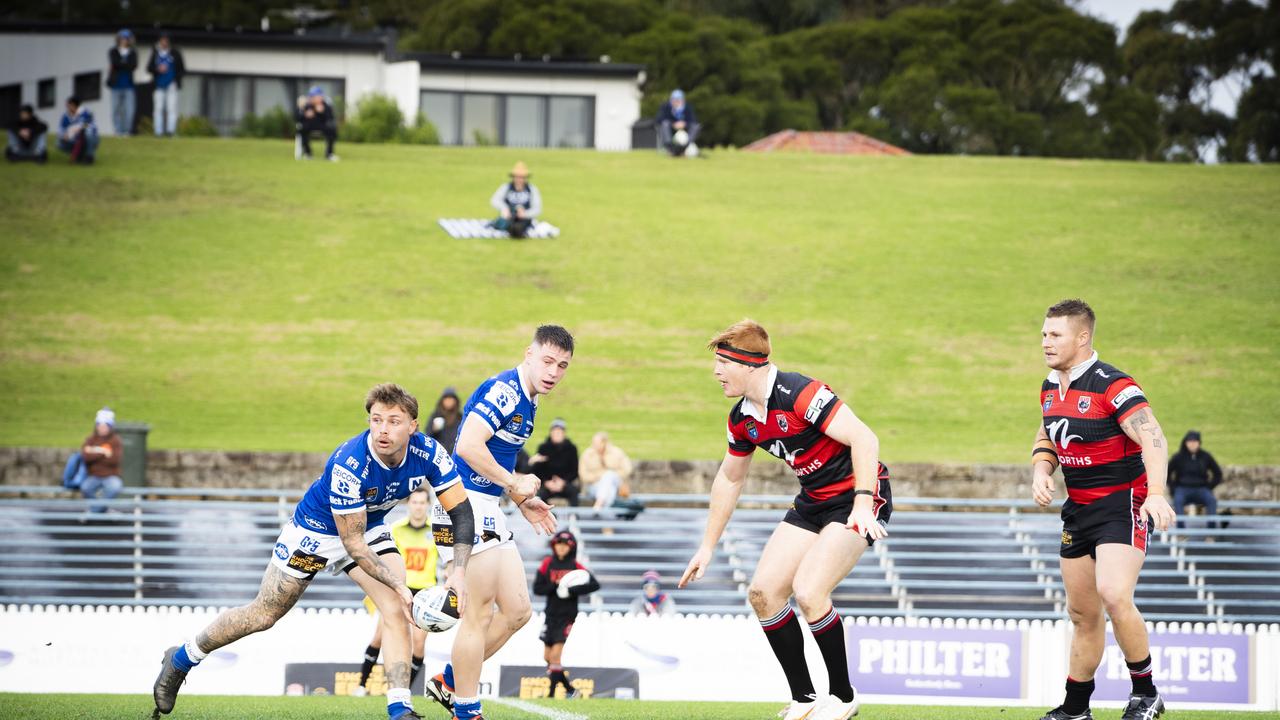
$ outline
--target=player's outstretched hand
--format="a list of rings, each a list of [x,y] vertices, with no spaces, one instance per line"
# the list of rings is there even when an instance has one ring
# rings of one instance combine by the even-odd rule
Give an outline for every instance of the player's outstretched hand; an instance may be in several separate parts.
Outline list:
[[[855,506],[847,520],[846,527],[873,540],[879,540],[887,536],[888,532],[884,525],[877,521],[871,508],[867,507]]]
[[[520,511],[533,527],[538,534],[553,535],[557,529],[557,521],[552,512],[552,506],[536,496],[532,496],[519,505]]]
[[[466,592],[465,569],[454,566],[446,579],[445,586],[453,591],[457,597],[458,601],[458,614],[461,617],[465,611],[466,599]]]
[[[400,584],[397,589],[401,603],[401,608],[409,622],[411,626],[415,624],[412,613],[413,593],[405,586]]]
[[[1149,528],[1153,523],[1158,530],[1163,532],[1173,525],[1176,519],[1176,514],[1163,495],[1149,495],[1140,508],[1140,516],[1147,523]]]
[[[691,582],[702,578],[712,558],[713,550],[703,547],[698,550],[690,561],[679,582],[677,587],[681,589],[685,587]]]
[[[1035,502],[1042,507],[1047,507],[1052,503],[1055,489],[1055,483],[1052,476],[1039,469],[1033,470],[1033,481],[1032,485],[1033,495]]]

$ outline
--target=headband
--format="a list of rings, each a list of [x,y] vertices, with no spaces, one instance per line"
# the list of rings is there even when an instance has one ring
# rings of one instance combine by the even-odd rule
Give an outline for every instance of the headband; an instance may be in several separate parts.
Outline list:
[[[722,342],[716,345],[716,355],[727,360],[751,367],[762,367],[768,364],[768,354],[750,351],[735,347],[726,342]]]

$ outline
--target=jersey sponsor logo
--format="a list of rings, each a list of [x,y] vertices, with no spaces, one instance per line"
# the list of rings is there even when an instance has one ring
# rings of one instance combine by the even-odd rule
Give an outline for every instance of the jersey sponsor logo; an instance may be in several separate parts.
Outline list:
[[[309,536],[304,536],[299,543],[299,547],[306,552],[313,553],[317,552],[320,546],[320,542]]]
[[[747,433],[751,440],[757,440],[759,436],[759,431],[754,419],[747,418],[745,426]]]
[[[784,386],[780,383],[776,386],[778,390],[787,395],[791,395],[792,391]]]
[[[1051,408],[1053,396],[1051,392],[1045,395],[1043,403],[1043,409],[1046,413]]]
[[[376,487],[374,488],[369,488],[365,490],[365,502],[373,501],[377,496],[378,491]]]
[[[804,477],[814,472],[823,467],[824,463],[820,458],[816,458],[805,466],[794,468],[794,472],[797,477]]]
[[[777,423],[780,430],[785,433],[789,431],[789,426],[788,421],[785,415],[777,415]]]
[[[788,451],[784,443],[780,440],[775,440],[768,448],[769,453],[775,456],[783,459],[790,465],[794,465],[798,456],[804,452],[804,448],[799,448],[794,451]]]
[[[323,522],[312,518],[308,516],[304,516],[303,519],[305,524],[313,528],[320,530],[324,530],[327,526]]]
[[[288,560],[286,566],[304,573],[314,574],[322,570],[327,566],[328,562],[327,558],[300,550],[296,550]]]
[[[386,498],[393,498],[399,490],[401,482],[397,480],[387,484],[384,490]]]
[[[495,517],[486,515],[484,516],[482,521],[483,523],[482,527],[486,530],[492,531],[496,531],[496,527],[497,525]]]
[[[449,475],[455,471],[455,466],[449,454],[444,450],[442,446],[437,445],[435,455],[433,461],[442,476]]]
[[[430,460],[432,455],[428,453],[426,449],[420,448],[410,443],[409,447],[411,452],[425,460]]]
[[[494,383],[486,393],[484,399],[495,407],[500,415],[507,415],[516,409],[519,399],[514,386],[514,380],[511,385]]]
[[[486,487],[492,484],[490,480],[476,473],[472,473],[470,477],[470,482],[479,487]]]
[[[275,545],[274,550],[274,556],[281,560],[286,560],[288,557],[288,550],[286,544],[277,542]]]
[[[1061,535],[1061,544],[1065,546],[1072,544],[1072,534],[1064,530]]]
[[[1133,385],[1122,390],[1111,400],[1111,404],[1117,409],[1121,407],[1127,402],[1136,398],[1143,398],[1144,394],[1140,387]]]
[[[1092,466],[1092,456],[1085,456],[1081,457],[1066,455],[1059,455],[1059,461],[1062,466],[1083,467]]]
[[[353,498],[355,499],[330,496],[330,505],[335,507],[342,508],[353,507],[363,505],[364,503],[363,499],[359,498]]]
[[[1086,396],[1078,398],[1077,408],[1079,413],[1083,414],[1087,413],[1091,406],[1091,397]]]
[[[443,525],[433,524],[432,529],[433,539],[436,545],[451,545],[455,542],[451,525]]]
[[[825,406],[835,398],[834,393],[828,388],[824,386],[815,393],[805,412],[805,420],[811,424],[816,422]]]
[[[1102,371],[1101,367],[1094,370],[1096,374],[1105,379],[1108,379],[1112,376]]]
[[[358,460],[354,457],[348,457],[345,462],[345,465],[351,468],[351,470],[357,470],[360,468],[360,464]]]
[[[335,465],[331,473],[331,493],[343,498],[359,498],[361,481],[343,466]]]
[[[1072,440],[1083,440],[1082,435],[1069,435],[1069,421],[1066,417],[1049,424],[1047,429],[1050,438],[1053,442],[1064,450],[1068,448]]]

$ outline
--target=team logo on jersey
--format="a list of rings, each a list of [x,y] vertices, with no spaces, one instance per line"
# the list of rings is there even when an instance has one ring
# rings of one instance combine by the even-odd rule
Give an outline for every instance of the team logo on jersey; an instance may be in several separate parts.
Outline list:
[[[747,419],[745,427],[748,435],[752,440],[758,439],[759,435],[758,427],[753,419]]]
[[[275,544],[274,553],[277,558],[281,560],[286,560],[289,555],[287,546],[283,543],[277,543]]]
[[[1048,412],[1052,404],[1052,393],[1046,394],[1043,403],[1043,411]]]
[[[781,431],[785,433],[789,431],[789,425],[787,419],[785,415],[777,415],[777,424]]]
[[[411,493],[419,488],[427,476],[414,476],[409,479],[409,492]],[[392,490],[388,487],[388,493]]]
[[[517,413],[512,416],[506,427],[509,432],[518,433],[522,429],[524,420],[522,413]]]
[[[1065,546],[1072,544],[1072,534],[1064,530],[1061,535],[1061,544]]]
[[[376,498],[377,494],[377,488],[368,488],[365,492],[365,498],[366,502],[372,501]]]
[[[1063,418],[1048,425],[1047,429],[1050,439],[1056,444],[1064,450],[1066,450],[1072,440],[1083,440],[1082,436],[1069,434],[1069,422],[1067,418]]]
[[[1078,398],[1077,408],[1079,413],[1083,414],[1087,413],[1091,406],[1091,398],[1087,396]]]

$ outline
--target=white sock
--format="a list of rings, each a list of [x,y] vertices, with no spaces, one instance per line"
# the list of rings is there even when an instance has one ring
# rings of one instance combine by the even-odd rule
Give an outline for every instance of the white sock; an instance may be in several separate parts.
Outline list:
[[[388,688],[386,696],[388,705],[400,703],[412,708],[412,692],[407,688]]]
[[[207,657],[207,653],[201,650],[196,642],[193,638],[185,643],[185,650],[189,658],[195,662],[199,662],[203,660]]]

